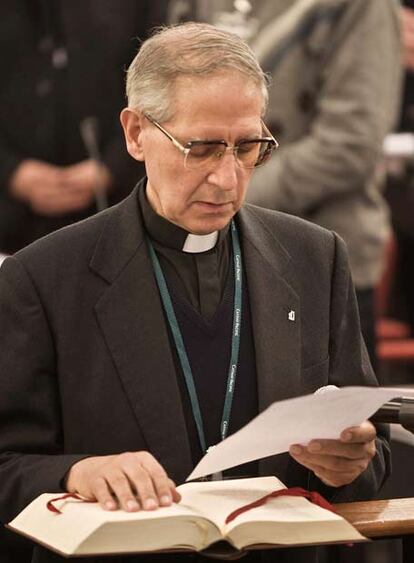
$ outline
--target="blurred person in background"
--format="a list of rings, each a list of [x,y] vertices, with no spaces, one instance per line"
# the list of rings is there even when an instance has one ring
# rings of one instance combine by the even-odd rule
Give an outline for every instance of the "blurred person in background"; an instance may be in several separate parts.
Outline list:
[[[136,164],[126,152],[118,116],[124,104],[123,75],[138,46],[137,38],[145,38],[148,29],[165,21],[168,1],[148,1],[124,0],[120,3],[109,0],[5,0],[0,3],[0,33],[2,40],[0,63],[2,86],[0,90],[0,252],[11,253],[53,230],[93,214],[96,210],[123,198],[143,173],[143,168]]]
[[[250,192],[250,202],[298,215],[337,232],[347,244],[360,312],[362,330],[372,363],[376,367],[374,292],[382,271],[385,244],[389,235],[388,214],[382,195],[383,180],[378,173],[378,164],[382,154],[383,139],[395,123],[399,100],[400,68],[400,38],[397,3],[393,0],[323,0],[290,2],[279,0],[275,2],[261,2],[263,28],[254,43],[262,64],[273,76],[268,120],[281,143],[281,151],[267,170],[259,171],[253,181]]]
[[[400,97],[400,33],[397,1],[393,0],[239,0],[232,2],[226,0],[198,1],[200,18],[235,31],[248,39],[262,66],[271,76],[270,101],[266,119],[270,129],[281,144],[277,154],[268,167],[255,173],[247,198],[251,203],[297,215],[337,232],[347,243],[353,277],[356,287],[363,333],[372,362],[375,366],[374,290],[382,270],[385,243],[389,236],[389,223],[387,209],[381,192],[383,180],[377,171],[384,137],[395,123]]]
[[[409,324],[412,336],[414,333],[414,165],[413,156],[407,160],[402,160],[397,168],[393,167],[393,173],[389,174],[388,178],[386,196],[391,208],[391,216],[398,248],[396,265],[394,294],[392,298],[392,312]],[[414,133],[414,0],[404,0],[401,10],[402,35],[403,43],[403,59],[405,71],[405,77],[400,121],[398,129],[402,132]]]
[[[133,0],[70,0],[3,0],[0,4],[0,33],[2,44],[0,59],[1,86],[0,91],[0,252],[12,253],[36,239],[58,228],[95,213],[99,202],[113,203],[123,198],[144,173],[144,168],[128,155],[118,116],[125,104],[123,82],[123,76],[138,47],[138,39],[144,39],[150,29],[166,20],[169,3],[164,0],[141,1]],[[0,563],[30,562],[31,557],[29,546],[0,528]]]

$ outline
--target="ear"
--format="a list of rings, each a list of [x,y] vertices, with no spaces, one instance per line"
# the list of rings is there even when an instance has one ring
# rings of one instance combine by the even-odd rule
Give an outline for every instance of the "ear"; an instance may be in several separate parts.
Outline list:
[[[124,132],[126,142],[126,146],[129,153],[133,158],[140,161],[144,161],[144,153],[142,145],[142,126],[144,117],[141,112],[128,108],[124,108],[120,115],[120,119]]]

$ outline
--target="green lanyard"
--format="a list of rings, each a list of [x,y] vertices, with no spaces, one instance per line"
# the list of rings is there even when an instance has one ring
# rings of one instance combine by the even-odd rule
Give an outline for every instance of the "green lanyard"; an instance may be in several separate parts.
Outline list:
[[[187,387],[201,447],[203,452],[207,450],[201,413],[193,376],[180,329],[176,317],[171,299],[158,257],[155,252],[151,241],[147,238],[150,255],[163,304],[172,333]],[[231,410],[235,386],[239,352],[241,328],[242,294],[242,261],[239,238],[234,221],[231,222],[231,230],[234,264],[235,291],[234,298],[232,335],[231,356],[227,381],[227,385],[221,424],[221,437],[222,441],[227,435],[229,426]]]

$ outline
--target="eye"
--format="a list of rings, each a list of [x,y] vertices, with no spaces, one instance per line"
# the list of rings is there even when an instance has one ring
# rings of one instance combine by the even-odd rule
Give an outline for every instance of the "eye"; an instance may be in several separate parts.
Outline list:
[[[222,156],[224,148],[223,144],[219,143],[205,143],[199,142],[201,143],[195,143],[191,145],[190,149],[190,153],[191,157],[198,158],[207,158],[211,156],[220,157]]]
[[[249,141],[245,140],[247,141],[241,141],[238,145],[238,152],[241,153],[249,153],[256,152],[258,151],[260,147],[260,143],[256,141]]]

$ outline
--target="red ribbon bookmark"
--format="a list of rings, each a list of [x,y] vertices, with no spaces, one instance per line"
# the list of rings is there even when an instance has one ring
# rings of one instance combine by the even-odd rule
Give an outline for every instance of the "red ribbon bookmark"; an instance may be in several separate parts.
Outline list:
[[[281,496],[297,496],[307,498],[313,503],[332,512],[336,512],[335,508],[321,495],[317,492],[312,491],[312,492],[299,487],[294,487],[292,488],[282,489],[271,493],[249,504],[243,506],[235,510],[227,516],[225,523],[227,524],[243,513],[254,508],[264,505],[269,500]]]
[[[297,496],[307,498],[313,503],[332,512],[336,512],[335,508],[321,495],[317,492],[313,491],[311,492],[299,487],[292,487],[294,488],[283,489],[273,492],[249,504],[243,506],[235,510],[227,516],[225,523],[227,524],[231,522],[240,515],[252,509],[266,504],[268,500],[281,496]],[[47,502],[47,509],[57,514],[63,514],[55,505],[56,502],[72,498],[87,503],[96,503],[97,501],[84,498],[75,493],[69,493],[56,497]]]
[[[75,493],[68,493],[55,498],[54,498],[47,502],[47,509],[57,514],[62,514],[61,510],[60,510],[56,507],[54,503],[59,501],[64,500],[71,498],[82,501],[83,502],[89,503],[93,503],[97,502],[97,501],[84,498]]]

